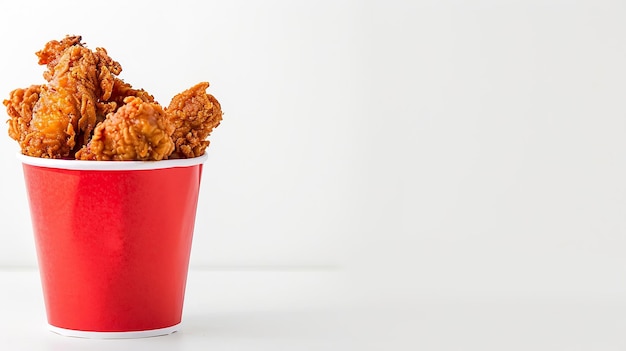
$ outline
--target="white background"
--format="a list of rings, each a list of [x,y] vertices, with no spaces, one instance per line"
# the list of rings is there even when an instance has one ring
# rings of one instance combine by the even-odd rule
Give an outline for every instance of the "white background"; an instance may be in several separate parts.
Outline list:
[[[0,94],[6,98],[12,89],[44,81],[34,53],[48,40],[79,33],[90,48],[102,46],[124,67],[120,77],[137,87],[145,88],[165,105],[174,94],[204,79],[212,82],[209,91],[221,101],[225,119],[212,135],[200,198],[191,268],[258,269],[336,269],[349,272],[360,298],[383,303],[412,303],[421,297],[443,296],[485,298],[508,297],[569,299],[617,298],[626,294],[626,220],[626,159],[626,3],[620,1],[496,0],[456,1],[176,1],[164,5],[160,2],[2,2],[0,73]],[[7,136],[0,139],[0,157],[4,163],[0,185],[0,267],[35,267],[36,262],[20,166],[14,157],[18,145]]]

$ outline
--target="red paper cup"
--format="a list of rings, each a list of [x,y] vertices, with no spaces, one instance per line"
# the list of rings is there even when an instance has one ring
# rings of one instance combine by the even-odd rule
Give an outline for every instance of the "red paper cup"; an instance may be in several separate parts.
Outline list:
[[[54,160],[18,155],[22,162],[29,202],[48,323],[51,330],[63,335],[96,338],[129,338],[162,335],[176,331],[181,321],[187,275],[202,168],[206,155],[197,158],[148,162],[138,161],[98,161]]]

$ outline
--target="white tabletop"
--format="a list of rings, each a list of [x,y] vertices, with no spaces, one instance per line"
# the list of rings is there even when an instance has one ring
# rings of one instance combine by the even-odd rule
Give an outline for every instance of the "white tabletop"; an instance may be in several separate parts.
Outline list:
[[[127,340],[95,340],[60,336],[47,330],[45,314],[38,273],[34,270],[0,271],[1,288],[0,296],[0,345],[8,350],[135,350],[139,349],[155,350],[336,350],[346,349],[349,340],[345,334],[341,298],[342,273],[334,270],[310,271],[243,271],[237,270],[215,271],[190,271],[188,281],[183,320],[180,331],[166,336]]]
[[[38,274],[35,270],[0,271],[0,345],[7,350],[290,350],[579,350],[623,350],[626,346],[626,299],[620,296],[591,296],[587,298],[477,296],[471,297],[417,297],[403,299],[397,294],[369,296],[351,283],[350,277],[342,270],[325,269],[300,271],[244,270],[192,270],[189,275],[182,329],[171,335],[133,340],[97,340],[63,337],[47,330]]]

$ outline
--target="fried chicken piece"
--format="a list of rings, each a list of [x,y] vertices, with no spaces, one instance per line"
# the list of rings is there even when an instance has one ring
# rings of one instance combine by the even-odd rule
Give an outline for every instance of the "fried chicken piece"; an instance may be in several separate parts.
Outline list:
[[[76,144],[80,146],[87,142],[98,120],[96,106],[99,100],[109,98],[113,91],[114,75],[121,73],[121,66],[110,58],[104,49],[100,48],[93,52],[82,45],[80,36],[69,36],[59,42],[54,40],[47,43],[43,50],[36,53],[39,58],[39,63],[47,65],[48,70],[43,74],[48,83],[39,87],[38,99],[33,105],[34,95],[30,94],[28,99],[19,100],[19,89],[12,95],[10,100],[4,102],[8,109],[25,112],[32,111],[30,117],[24,113],[12,114],[10,124],[20,128],[11,127],[10,136],[19,141],[23,153],[30,156],[52,158],[66,158],[72,155]]]
[[[13,90],[10,94],[9,99],[3,101],[10,119],[8,121],[9,127],[8,132],[10,137],[22,144],[28,133],[30,122],[32,118],[34,107],[38,100],[41,89],[41,85],[33,85],[25,89],[20,88]]]
[[[122,106],[126,97],[134,96],[140,98],[146,102],[155,102],[154,97],[143,89],[134,89],[131,85],[116,77],[113,81],[110,97],[109,95],[106,101],[100,101],[97,106],[98,116],[105,116],[110,113],[114,113],[118,108]]]
[[[120,105],[123,104],[125,98],[130,96],[137,97],[141,99],[145,102],[155,102],[154,97],[143,89],[135,89],[129,84],[118,78],[115,78],[111,96],[109,100],[116,103]]]
[[[174,127],[174,133],[171,135],[175,145],[175,150],[169,158],[190,158],[202,155],[209,144],[207,138],[215,127],[219,125],[222,118],[221,106],[215,97],[206,93],[206,89],[210,86],[208,82],[202,82],[183,92],[174,96],[166,110],[167,118]]]
[[[84,160],[112,160],[116,161],[135,160],[158,160],[167,159],[174,149],[174,144],[171,138],[174,128],[166,119],[166,115],[161,106],[153,102],[147,102],[139,97],[129,96],[124,99],[124,105],[114,113],[108,115],[106,119],[95,128],[93,137],[88,144],[76,153],[76,158]]]
[[[49,82],[54,74],[54,68],[58,62],[58,60],[67,49],[75,45],[81,45],[82,36],[67,36],[60,41],[52,40],[45,44],[44,48],[36,53],[37,57],[39,58],[38,63],[40,65],[47,65],[48,71],[44,73],[44,78]]]

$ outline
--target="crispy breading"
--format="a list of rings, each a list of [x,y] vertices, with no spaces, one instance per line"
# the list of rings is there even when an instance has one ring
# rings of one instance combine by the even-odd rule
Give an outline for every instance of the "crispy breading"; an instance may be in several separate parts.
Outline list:
[[[174,97],[166,110],[168,120],[174,125],[175,129],[172,138],[174,140],[175,150],[170,158],[190,158],[202,155],[209,144],[207,138],[215,127],[219,125],[222,119],[222,115],[221,106],[215,97],[206,93],[206,89],[210,86],[208,82],[202,82],[175,96]]]
[[[103,49],[93,52],[82,45],[80,36],[69,36],[61,41],[49,41],[43,50],[36,53],[39,58],[39,63],[47,65],[48,70],[43,75],[49,84],[39,86],[38,99],[34,102],[34,94],[29,95],[30,99],[21,101],[26,106],[20,106],[19,99],[20,89],[14,91],[10,100],[4,102],[8,109],[24,111],[31,110],[30,117],[24,113],[17,114],[9,112],[12,121],[10,124],[21,128],[11,128],[9,135],[20,143],[23,153],[30,156],[50,158],[66,158],[72,156],[76,146],[86,143],[98,121],[96,106],[101,96],[111,96],[113,77],[121,71],[121,66],[110,58]]]
[[[124,98],[124,105],[114,113],[109,114],[105,120],[96,127],[91,141],[76,154],[76,159],[105,161],[112,160],[116,161],[135,160],[158,160],[167,159],[174,149],[174,145],[170,136],[175,128],[165,119],[165,113],[159,104],[151,102],[147,102],[138,97],[131,97]]]
[[[10,137],[22,144],[25,138],[28,133],[30,122],[32,118],[34,106],[38,102],[41,89],[41,85],[33,85],[25,89],[19,88],[12,91],[10,93],[9,99],[3,101],[10,119],[8,121],[9,127],[8,132]]]
[[[158,160],[170,158],[189,158],[202,155],[209,144],[207,138],[222,119],[221,106],[215,97],[206,93],[209,83],[203,82],[175,96],[166,111],[157,103],[152,95],[142,89],[136,89],[118,77],[122,70],[121,65],[110,57],[104,48],[97,48],[93,51],[84,46],[81,36],[66,36],[63,40],[51,40],[37,53],[38,63],[47,67],[43,75],[47,83],[13,90],[4,102],[9,116],[9,136],[19,142],[23,155],[48,158],[77,158],[91,160]]]

